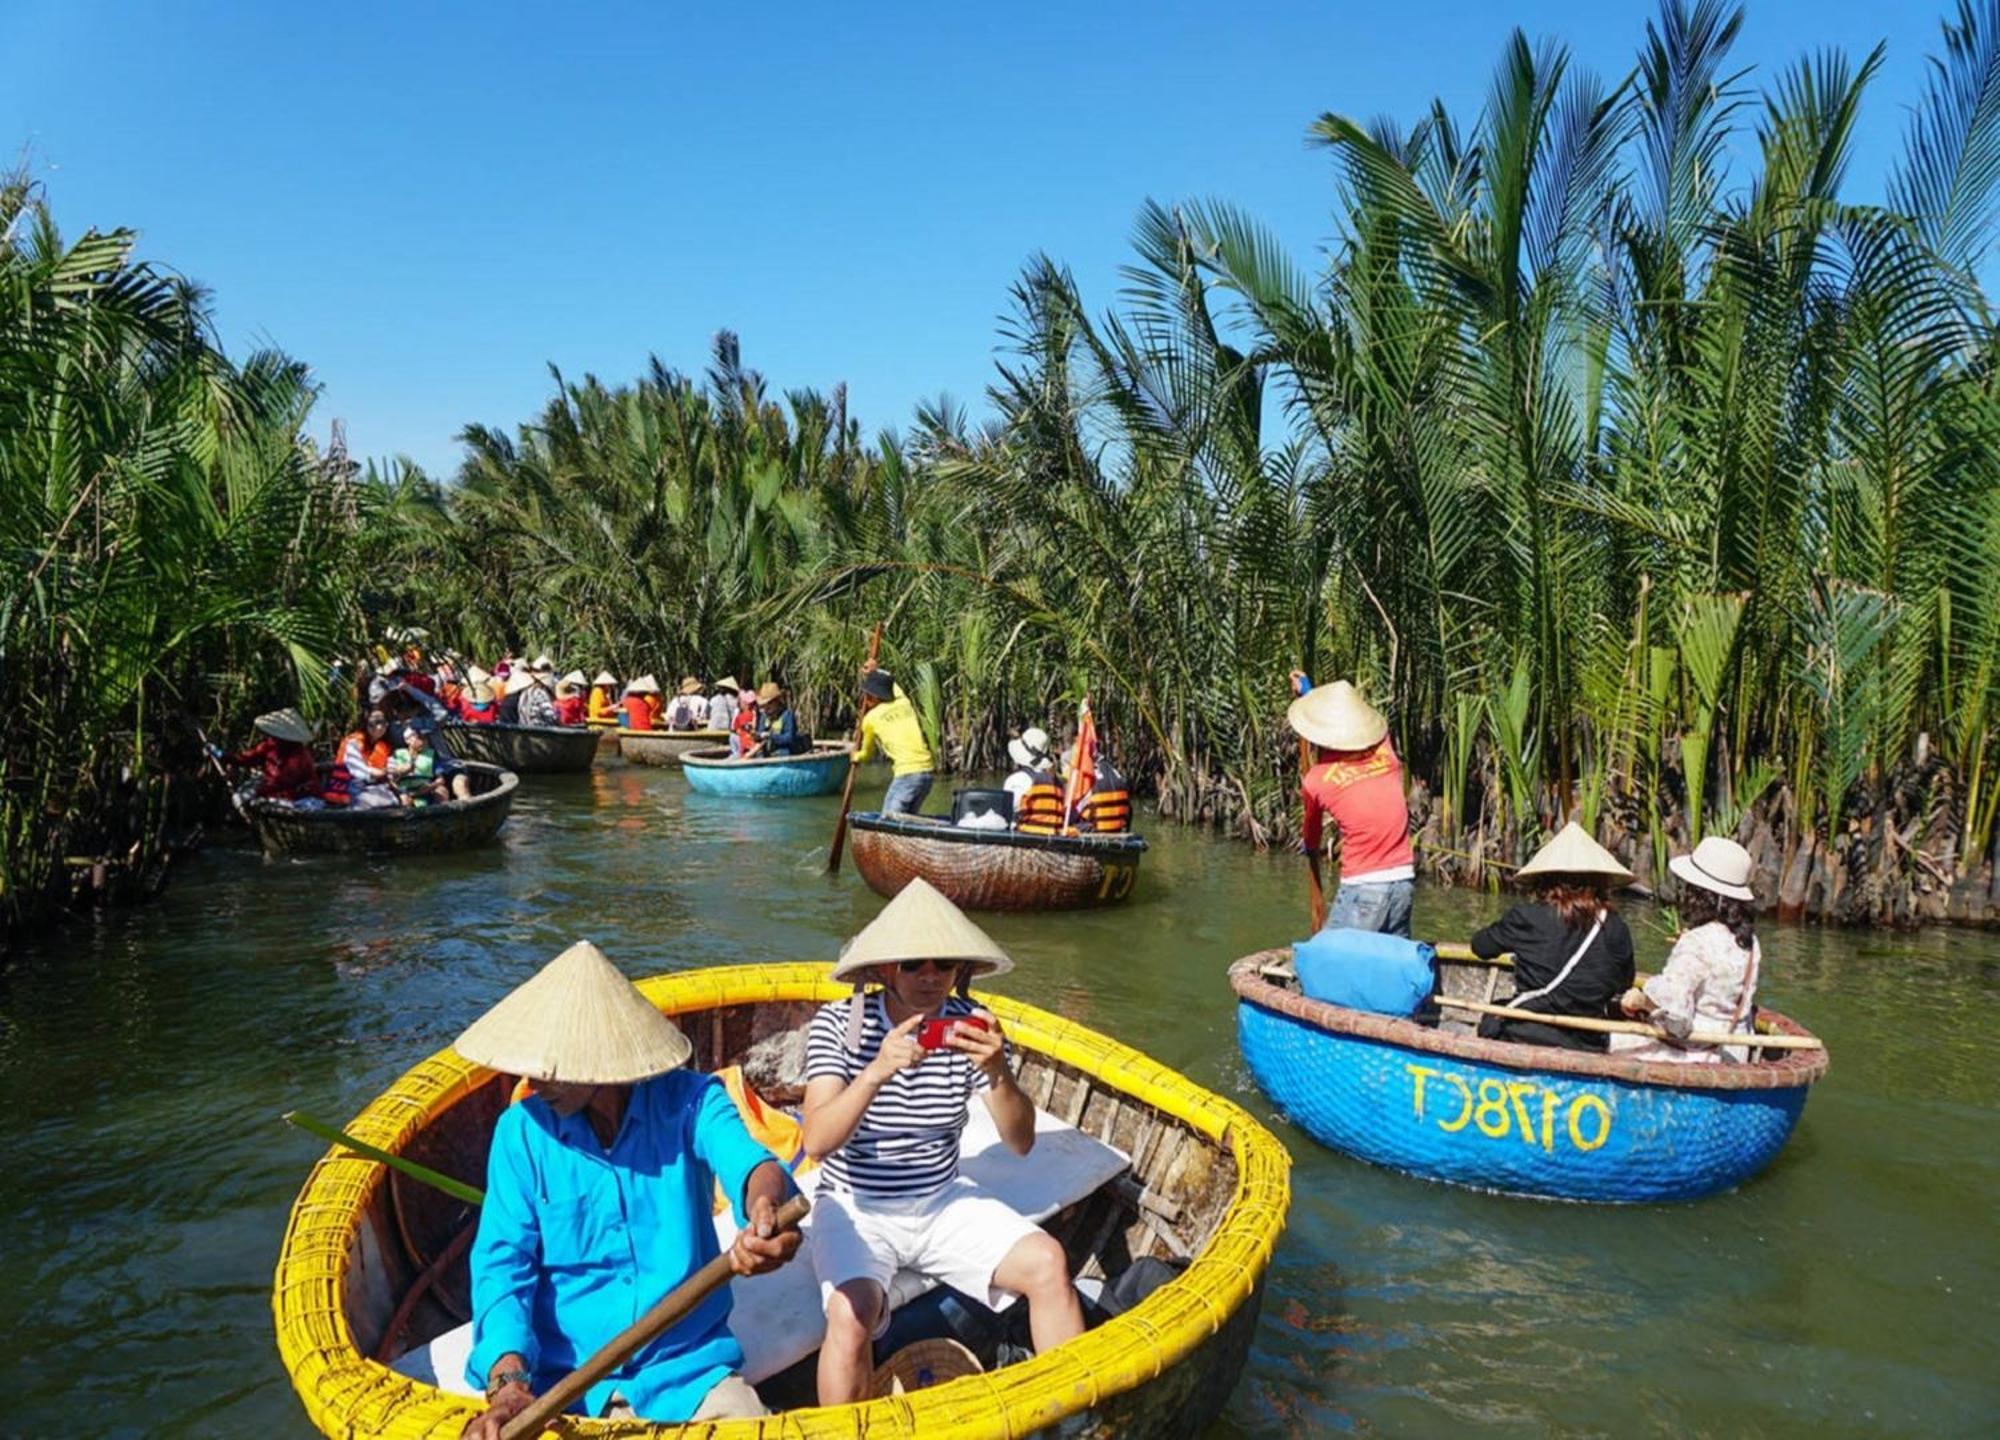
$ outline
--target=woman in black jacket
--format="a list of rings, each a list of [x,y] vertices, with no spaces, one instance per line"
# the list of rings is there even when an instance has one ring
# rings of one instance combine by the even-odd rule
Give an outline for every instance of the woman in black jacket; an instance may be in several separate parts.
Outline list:
[[[1632,983],[1636,969],[1630,933],[1610,903],[1611,888],[1634,878],[1627,869],[1572,821],[1517,873],[1534,888],[1534,898],[1512,908],[1495,923],[1471,936],[1471,949],[1482,958],[1513,953],[1516,992],[1510,1006],[1549,1014],[1605,1018],[1617,1015],[1616,1001]],[[1530,1044],[1603,1051],[1608,1046],[1608,1035],[1486,1015],[1478,1028],[1482,1037]]]

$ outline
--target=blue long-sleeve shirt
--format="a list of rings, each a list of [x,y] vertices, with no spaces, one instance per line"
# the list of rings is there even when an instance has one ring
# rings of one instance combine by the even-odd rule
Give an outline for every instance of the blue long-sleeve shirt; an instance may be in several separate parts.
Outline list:
[[[746,1183],[753,1169],[774,1157],[751,1137],[722,1085],[705,1075],[678,1069],[634,1085],[620,1128],[607,1152],[585,1113],[562,1117],[543,1099],[532,1096],[504,1112],[496,1127],[489,1156],[487,1192],[470,1256],[475,1332],[466,1379],[481,1390],[496,1360],[513,1351],[525,1357],[538,1393],[583,1361],[719,1251],[710,1201],[717,1178],[743,1226]],[[641,1418],[670,1423],[690,1417],[711,1388],[744,1363],[741,1349],[727,1327],[732,1298],[726,1286],[586,1392],[582,1409],[598,1415],[615,1389]]]
[[[764,748],[759,754],[802,754],[813,748],[810,737],[801,735],[797,728],[795,712],[788,707],[774,720],[767,717],[759,717],[758,734]]]

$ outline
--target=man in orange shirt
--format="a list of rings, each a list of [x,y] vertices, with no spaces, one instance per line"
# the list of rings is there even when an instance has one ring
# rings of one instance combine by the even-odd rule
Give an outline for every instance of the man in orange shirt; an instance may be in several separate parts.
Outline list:
[[[1330,814],[1342,840],[1340,883],[1325,928],[1348,928],[1410,936],[1414,872],[1401,764],[1388,737],[1387,721],[1347,681],[1339,681],[1327,686],[1307,689],[1287,710],[1290,727],[1316,747],[1316,759],[1300,785],[1304,802],[1303,844],[1308,854],[1318,854],[1322,840],[1322,817]],[[1294,674],[1295,682],[1305,687],[1305,676]]]

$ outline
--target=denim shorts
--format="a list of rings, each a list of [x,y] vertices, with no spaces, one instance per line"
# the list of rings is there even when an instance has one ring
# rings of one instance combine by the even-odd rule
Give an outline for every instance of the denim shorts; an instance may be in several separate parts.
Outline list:
[[[932,786],[933,776],[927,772],[896,777],[892,779],[885,793],[881,811],[885,815],[906,813],[911,814],[919,812]]]
[[[1325,928],[1349,928],[1410,937],[1414,881],[1404,880],[1358,884],[1341,882],[1330,909]]]

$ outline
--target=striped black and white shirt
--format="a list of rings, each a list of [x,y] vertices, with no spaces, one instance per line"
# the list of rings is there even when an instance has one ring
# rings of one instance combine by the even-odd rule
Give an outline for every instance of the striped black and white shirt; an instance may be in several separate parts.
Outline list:
[[[820,1183],[844,1194],[903,1200],[919,1198],[948,1185],[958,1174],[962,1135],[973,1096],[991,1087],[987,1076],[966,1055],[946,1048],[928,1052],[920,1064],[897,1073],[876,1093],[847,1143],[823,1160]],[[866,998],[861,1045],[852,1051],[846,1045],[851,1000],[823,1005],[809,1027],[806,1073],[808,1081],[830,1075],[851,1084],[878,1053],[891,1027],[882,993],[878,989]],[[941,1019],[968,1016],[978,1007],[954,995],[941,1007]]]

